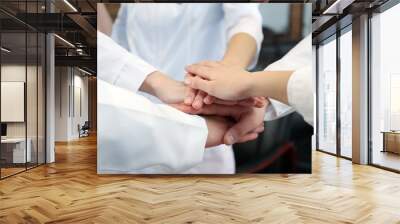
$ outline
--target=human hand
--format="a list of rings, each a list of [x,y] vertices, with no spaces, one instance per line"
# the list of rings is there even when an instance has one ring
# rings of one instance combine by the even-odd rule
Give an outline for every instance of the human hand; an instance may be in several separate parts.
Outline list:
[[[170,78],[166,75],[158,71],[156,71],[148,75],[141,86],[140,90],[150,94],[157,97],[163,102],[167,104],[177,104],[183,102],[187,105],[190,105],[196,109],[200,109],[204,103],[210,104],[214,102],[214,99],[210,100],[204,100],[208,96],[205,92],[191,88],[183,83]],[[220,103],[224,103],[228,105],[232,105],[237,102],[230,102],[216,99],[215,102]],[[259,104],[259,102],[253,101],[251,102],[243,102],[243,104]]]
[[[201,90],[215,97],[219,98],[223,100],[240,100],[245,99],[250,97],[251,81],[251,76],[250,72],[248,72],[235,66],[230,66],[226,64],[217,62],[210,61],[206,61],[200,63],[191,65],[186,67],[186,71],[194,75],[185,77],[185,83],[192,88],[195,89]]]
[[[237,121],[226,133],[224,137],[224,143],[228,145],[233,145],[231,144],[243,142],[243,136],[246,136],[252,133],[256,132],[257,134],[254,139],[258,137],[258,133],[264,131],[264,119],[266,107],[260,108],[251,107],[250,110],[242,114]],[[246,139],[246,141],[253,140],[251,139]]]
[[[206,143],[206,147],[211,147],[216,146],[222,144],[224,144],[225,140],[224,139],[227,131],[232,127],[233,123],[226,118],[225,117],[215,116],[207,116],[203,117],[205,118],[208,130],[208,134]],[[262,128],[258,128],[257,132],[249,133],[241,137],[237,142],[244,142],[256,139],[258,137],[258,133],[263,131],[263,126]]]
[[[231,122],[227,119],[223,117],[215,116],[204,116],[207,126],[208,130],[208,134],[206,144],[205,148],[206,147],[211,147],[219,145],[224,143],[223,142],[224,136],[227,130],[232,126],[232,122]]]
[[[158,71],[156,71],[147,76],[140,89],[141,90],[159,98],[163,102],[168,104],[172,104],[179,103],[183,102],[185,98],[189,97],[192,89],[181,82],[174,80],[170,78],[166,75]]]
[[[214,97],[201,90],[199,90],[188,87],[189,89],[183,102],[187,105],[191,105],[194,109],[199,109],[203,107],[203,105],[209,105],[214,103],[218,104],[227,105],[236,105],[247,106],[251,107],[252,106],[260,108],[265,106],[264,104],[265,102],[264,97],[250,97],[246,99],[240,100],[222,100]],[[187,74],[186,77],[193,77],[195,76],[191,74]]]
[[[230,106],[214,104],[210,105],[206,105],[202,108],[197,110],[190,106],[180,104],[178,105],[171,105],[185,113],[194,114],[213,115],[224,116],[228,116],[234,118],[237,122],[225,133],[224,138],[224,144],[232,144],[240,142],[244,142],[252,140],[257,138],[259,133],[264,130],[264,123],[263,123],[265,112],[266,107],[268,104],[268,100],[265,103],[266,106],[262,108],[249,107],[245,107],[237,105]]]

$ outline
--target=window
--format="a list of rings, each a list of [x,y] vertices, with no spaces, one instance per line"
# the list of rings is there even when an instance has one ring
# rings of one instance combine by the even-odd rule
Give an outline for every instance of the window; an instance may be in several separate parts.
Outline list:
[[[318,88],[318,108],[318,120],[319,118],[318,127],[318,149],[324,151],[332,153],[336,153],[336,106],[336,41],[333,36],[331,41],[319,46],[318,51],[318,81],[319,79]]]
[[[340,36],[340,123],[340,144],[340,154],[345,157],[352,158],[352,34],[351,29],[347,31]]]
[[[400,51],[400,34],[396,28],[400,19],[400,3],[383,12],[374,15],[371,19],[372,38],[371,36],[372,45],[371,64],[372,68],[371,75],[371,97],[370,101],[371,107],[370,115],[371,121],[371,136],[372,146],[371,159],[373,164],[393,169],[400,170],[400,102],[399,98],[400,94],[400,64],[398,60],[398,54]]]

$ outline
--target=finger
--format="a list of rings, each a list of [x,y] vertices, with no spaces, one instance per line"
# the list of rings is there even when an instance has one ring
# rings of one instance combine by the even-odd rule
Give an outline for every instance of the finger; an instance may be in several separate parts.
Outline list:
[[[254,129],[254,127],[256,127],[260,126],[261,122],[260,124],[255,124],[245,119],[244,119],[242,120],[241,120],[230,128],[227,132],[224,137],[224,143],[229,145],[233,144],[240,138]]]
[[[250,133],[248,134],[247,134],[239,139],[237,142],[237,143],[241,143],[257,139],[258,135],[257,133]]]
[[[261,108],[265,106],[266,106],[267,102],[268,101],[264,98],[266,97],[255,97],[255,102],[256,100],[255,107]]]
[[[204,103],[208,105],[212,104],[214,101],[215,97],[211,96],[212,95],[207,95],[204,99]]]
[[[191,105],[189,106],[190,105],[180,104],[168,104],[171,106],[178,110],[179,110],[185,113],[192,114],[198,114],[199,112],[198,110],[194,109]]]
[[[252,98],[248,98],[243,100],[238,101],[238,105],[245,106],[251,106],[251,107],[256,105],[256,101],[255,99],[251,97]]]
[[[190,65],[185,68],[187,72],[197,76],[203,77],[202,78],[210,80],[211,78],[210,72],[211,73],[210,67],[202,65],[196,64],[194,65]]]
[[[186,93],[186,96],[184,100],[184,104],[188,105],[192,105],[194,101],[197,91],[198,90],[189,87]]]
[[[242,106],[253,106],[257,108],[261,108],[265,106],[266,102],[265,98],[263,97],[251,97],[246,99],[238,101],[238,104]]]
[[[201,78],[196,76],[197,77],[189,77],[185,78],[185,84],[190,86],[192,88],[201,90],[207,93],[212,95],[212,91],[211,93],[212,87],[212,82],[207,80],[205,80]]]
[[[213,102],[213,103],[223,105],[236,105],[239,103],[235,100],[222,100],[218,98],[215,98]]]
[[[210,104],[212,105],[204,105],[199,111],[199,113],[206,115],[212,115],[225,116],[229,116],[236,117],[243,113],[248,111],[248,108],[234,105],[235,106],[230,106],[214,104]]]
[[[198,91],[196,96],[193,102],[192,107],[196,109],[199,109],[203,107],[203,104],[204,98],[207,94],[204,92],[200,90],[201,91]]]
[[[256,101],[254,107],[259,108],[261,108],[265,106],[265,103],[264,102]]]
[[[263,132],[265,128],[264,129],[264,125],[260,125],[260,126],[253,130],[251,133],[259,133]]]

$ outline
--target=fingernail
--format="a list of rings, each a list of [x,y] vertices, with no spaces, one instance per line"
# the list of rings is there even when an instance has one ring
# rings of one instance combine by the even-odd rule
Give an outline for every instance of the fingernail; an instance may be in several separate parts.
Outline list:
[[[234,136],[231,134],[230,133],[227,137],[227,144],[230,145],[234,144],[235,140]]]
[[[184,82],[186,85],[190,85],[191,84],[191,80],[189,78],[185,78],[184,81]]]

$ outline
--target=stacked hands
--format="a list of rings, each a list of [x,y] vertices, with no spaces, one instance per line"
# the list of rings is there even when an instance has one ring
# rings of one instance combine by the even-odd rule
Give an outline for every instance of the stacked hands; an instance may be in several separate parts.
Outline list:
[[[172,79],[158,71],[153,73],[146,79],[142,90],[157,96],[160,100],[181,111],[190,114],[203,116],[206,121],[208,129],[207,147],[223,144],[231,145],[231,144],[244,142],[256,139],[259,133],[263,132],[264,128],[264,117],[266,108],[270,102],[264,97],[255,97],[248,96],[247,90],[249,86],[246,82],[245,78],[249,73],[242,69],[224,65],[223,63],[206,61],[198,64],[191,65],[186,68],[187,74],[184,82],[180,82]]]

